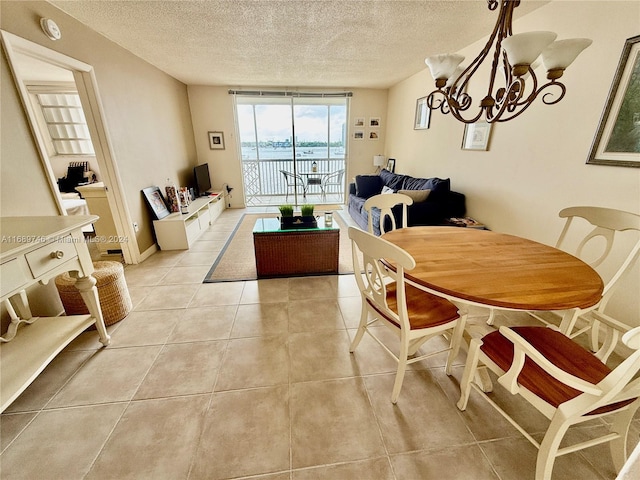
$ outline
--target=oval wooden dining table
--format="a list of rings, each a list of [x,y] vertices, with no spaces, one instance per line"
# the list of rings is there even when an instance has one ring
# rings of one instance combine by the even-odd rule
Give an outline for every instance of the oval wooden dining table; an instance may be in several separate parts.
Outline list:
[[[418,286],[455,301],[476,305],[512,310],[562,311],[563,318],[560,329],[564,332],[570,332],[580,311],[595,306],[602,299],[603,281],[596,271],[578,258],[553,247],[520,237],[486,230],[458,227],[440,227],[428,226],[398,229],[384,234],[382,238],[402,248],[412,255],[416,262],[416,268],[405,272],[406,279]]]

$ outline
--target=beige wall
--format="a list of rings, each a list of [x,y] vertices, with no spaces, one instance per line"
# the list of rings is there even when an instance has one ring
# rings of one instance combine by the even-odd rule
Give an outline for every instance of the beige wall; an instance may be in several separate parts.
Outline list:
[[[192,170],[197,161],[186,86],[83,25],[46,2],[15,2],[3,0],[0,4],[0,28],[9,32],[86,63],[94,67],[114,156],[119,169],[131,220],[139,223],[140,229],[137,238],[141,253],[154,244],[151,219],[140,192],[142,188],[152,185],[164,187],[167,177],[184,185],[191,182]],[[1,60],[2,75],[1,94],[2,102],[1,191],[1,215],[34,215],[57,214],[57,210],[49,189],[35,145],[12,78],[8,69],[6,55]],[[48,39],[41,30],[39,22],[40,17],[49,17],[57,22],[62,32],[62,39],[55,42]],[[30,202],[24,202],[25,191],[29,196]]]
[[[228,93],[229,87],[197,86],[189,86],[188,89],[198,158],[200,163],[208,162],[212,181],[214,188],[221,188],[225,182],[234,188],[230,202],[232,208],[242,208],[244,204],[242,174],[236,136],[233,96]],[[381,138],[377,140],[354,140],[352,132],[347,146],[348,159],[347,164],[347,180],[360,173],[373,173],[373,155],[384,153],[385,143],[385,129],[387,113],[387,90],[365,89],[353,89],[349,109],[349,126],[351,131],[355,117],[364,117],[368,123],[370,117],[381,117]],[[225,139],[225,150],[209,150],[207,131],[223,131]],[[365,133],[370,130],[365,128]]]
[[[557,105],[547,107],[539,102],[515,120],[493,126],[489,152],[460,150],[465,125],[439,112],[432,113],[429,130],[415,131],[405,125],[413,120],[416,99],[425,96],[435,88],[427,68],[389,90],[388,128],[385,155],[396,157],[399,171],[413,175],[450,177],[453,189],[466,194],[468,214],[487,224],[494,230],[520,235],[546,243],[554,243],[563,224],[556,215],[563,207],[571,205],[597,205],[640,213],[640,169],[589,165],[585,165],[625,39],[637,35],[640,22],[640,4],[636,2],[600,2],[554,1],[514,23],[515,33],[533,30],[550,30],[559,33],[559,38],[590,37],[594,42],[570,67],[563,78],[567,87],[566,97]],[[637,264],[632,276],[624,282],[612,301],[609,311],[630,324],[640,325],[640,269]],[[485,40],[460,51],[470,61],[484,44]],[[601,273],[606,280],[611,274],[611,269],[605,267]]]
[[[192,167],[196,162],[194,142],[186,86],[124,50],[45,2],[13,2],[3,0],[0,4],[0,27],[4,30],[89,64],[94,67],[109,132],[132,220],[139,222],[141,228],[137,236],[140,252],[154,245],[151,221],[140,192],[142,188],[152,185],[164,186],[167,176],[183,183],[190,182]],[[47,179],[3,49],[0,64],[1,141],[0,148],[0,215],[7,216],[57,215],[58,211],[47,181]],[[36,294],[30,295],[31,306],[35,315],[56,315],[62,310],[53,282],[46,286],[35,286]],[[63,35],[61,40],[54,42],[45,37],[38,22],[41,17],[50,17],[58,23]],[[3,308],[2,317],[6,324],[6,313]]]

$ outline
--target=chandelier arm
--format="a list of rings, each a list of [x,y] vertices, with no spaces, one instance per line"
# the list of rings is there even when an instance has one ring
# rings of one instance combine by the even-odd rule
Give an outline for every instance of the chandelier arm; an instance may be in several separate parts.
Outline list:
[[[560,95],[554,101],[549,101],[546,99],[549,95],[553,96],[553,92],[547,92],[542,95],[542,102],[546,105],[552,105],[561,101],[564,96],[566,92],[566,87],[563,83],[555,81],[550,81],[539,88],[533,95],[528,103],[524,104],[523,108],[518,111],[514,114],[506,117],[497,119],[496,121],[501,122],[505,122],[517,117],[525,111],[542,92],[548,88],[553,87],[558,87],[560,90]]]
[[[502,0],[500,10],[496,23],[492,32],[489,37],[487,42],[484,47],[476,57],[462,73],[456,78],[451,86],[451,91],[462,91],[468,83],[471,77],[472,77],[488,55],[496,37],[499,33],[502,34],[503,17],[506,17],[508,11],[512,11],[515,6],[510,6],[513,2]],[[489,90],[489,95],[491,92],[492,86],[495,75],[495,69],[492,69],[492,81]],[[495,10],[495,7],[491,9],[491,0],[488,0],[489,8],[491,10]],[[499,39],[498,45],[499,45],[502,39]],[[460,84],[459,81],[464,78],[464,79]]]

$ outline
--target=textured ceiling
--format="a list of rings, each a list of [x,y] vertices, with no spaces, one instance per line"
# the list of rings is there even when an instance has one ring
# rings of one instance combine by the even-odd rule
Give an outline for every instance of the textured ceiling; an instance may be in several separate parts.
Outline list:
[[[432,54],[454,52],[487,35],[495,23],[497,12],[489,11],[485,0],[411,1],[391,0],[243,0],[113,1],[66,1],[50,0],[51,3],[94,30],[177,79],[189,85],[262,86],[292,87],[387,88],[425,68],[424,58]],[[549,2],[524,0],[515,12],[521,16]]]

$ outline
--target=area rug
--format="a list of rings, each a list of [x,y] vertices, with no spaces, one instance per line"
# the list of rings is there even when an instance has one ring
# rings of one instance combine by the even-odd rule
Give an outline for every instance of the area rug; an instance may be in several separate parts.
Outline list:
[[[202,283],[210,283],[257,280],[253,239],[253,229],[257,219],[262,218],[276,217],[278,214],[245,214],[241,218]],[[339,274],[348,274],[353,273],[353,265],[351,255],[351,243],[348,237],[347,226],[339,213],[335,212],[333,217],[336,224],[340,227],[339,242],[339,263],[338,270]]]

